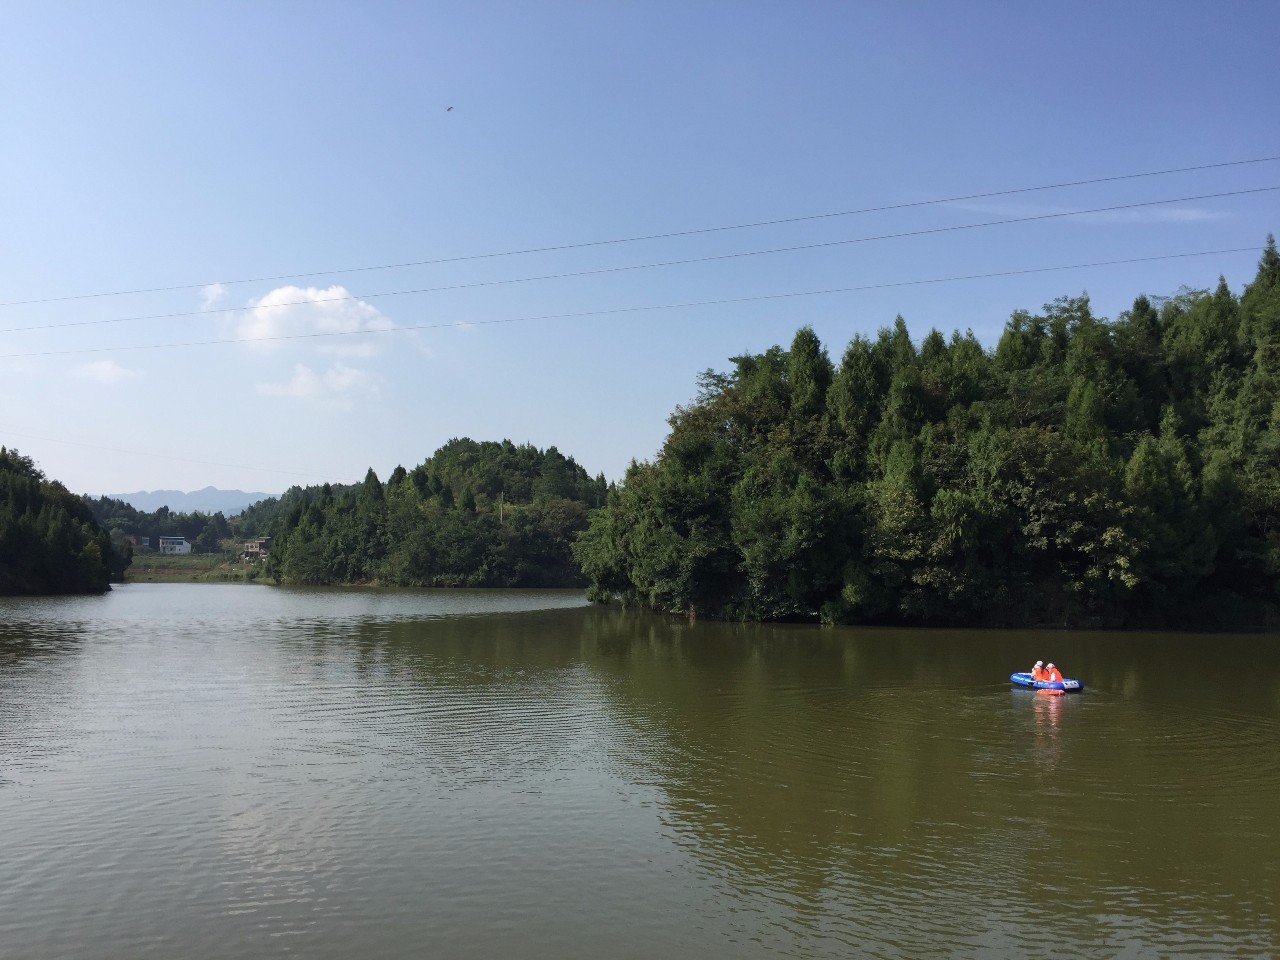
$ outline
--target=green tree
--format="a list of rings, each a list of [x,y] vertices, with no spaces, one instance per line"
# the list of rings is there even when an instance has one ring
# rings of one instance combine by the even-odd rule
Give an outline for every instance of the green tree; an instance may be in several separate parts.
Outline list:
[[[69,493],[61,483],[47,479],[30,458],[0,445],[0,595],[101,593],[109,589],[110,582],[121,577],[130,557],[113,547],[110,533],[95,520],[86,501]]]
[[[1095,316],[1086,296],[1054,299],[1040,314],[1014,312],[991,352],[969,335],[928,333],[917,349],[900,317],[873,340],[856,335],[833,370],[811,328],[798,331],[789,348],[732,357],[729,372],[705,372],[694,404],[676,410],[664,449],[652,463],[635,463],[578,540],[574,551],[598,598],[618,595],[660,610],[711,616],[851,622],[1136,625],[1280,623],[1280,258],[1270,237],[1255,279],[1237,299],[1222,278],[1213,292],[1187,289],[1157,301],[1142,295],[1114,324]]]

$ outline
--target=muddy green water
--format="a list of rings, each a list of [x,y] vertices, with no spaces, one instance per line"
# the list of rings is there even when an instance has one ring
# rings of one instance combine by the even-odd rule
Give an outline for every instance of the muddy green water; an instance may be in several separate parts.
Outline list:
[[[680,622],[584,606],[578,593],[298,591],[259,586],[129,585],[101,598],[0,600],[0,958],[70,958],[729,957],[1267,957],[1280,950],[1280,637],[850,630]],[[1007,675],[1051,658],[1088,686],[1080,696],[1047,698],[1009,689]]]

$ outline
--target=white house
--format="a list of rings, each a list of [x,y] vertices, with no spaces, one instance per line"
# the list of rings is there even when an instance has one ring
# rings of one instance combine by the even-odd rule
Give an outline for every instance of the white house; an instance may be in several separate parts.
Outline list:
[[[192,546],[186,539],[178,537],[168,537],[162,536],[158,538],[158,548],[160,553],[165,554],[190,554],[192,550]]]

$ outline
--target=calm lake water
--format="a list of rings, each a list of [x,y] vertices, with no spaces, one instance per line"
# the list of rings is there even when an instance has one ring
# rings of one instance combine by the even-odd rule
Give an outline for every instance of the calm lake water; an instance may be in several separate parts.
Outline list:
[[[687,623],[585,606],[577,592],[287,590],[262,586],[130,585],[101,598],[0,600],[0,955],[7,959],[99,958],[700,957],[1267,957],[1280,950],[1280,660],[1277,637],[1035,632],[896,631]],[[1007,675],[1051,658],[1088,685],[1082,695],[1052,699],[1008,688]]]

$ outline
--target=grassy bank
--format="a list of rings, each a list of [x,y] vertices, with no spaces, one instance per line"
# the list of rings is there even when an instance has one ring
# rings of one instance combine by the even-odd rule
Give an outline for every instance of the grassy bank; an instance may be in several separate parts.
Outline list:
[[[228,560],[224,554],[161,555],[156,554],[134,555],[132,564],[125,570],[124,583],[252,582],[262,579],[262,564],[244,564],[236,560]]]

